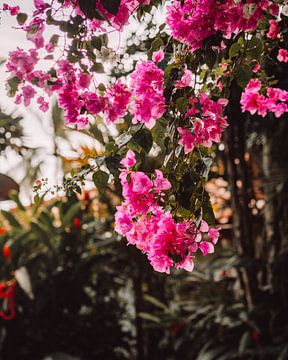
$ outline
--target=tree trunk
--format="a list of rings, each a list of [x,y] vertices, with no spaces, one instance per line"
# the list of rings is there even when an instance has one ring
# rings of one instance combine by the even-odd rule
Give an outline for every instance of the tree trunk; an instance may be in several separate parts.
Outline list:
[[[265,201],[266,201],[264,212],[265,228],[266,253],[268,280],[268,286],[281,309],[287,309],[288,303],[288,201],[288,119],[277,119],[271,117],[263,120],[265,120],[267,125],[264,133],[263,142],[263,164]]]
[[[251,308],[257,302],[258,294],[258,284],[256,272],[255,252],[253,230],[253,217],[251,211],[250,204],[254,196],[252,185],[251,172],[246,145],[246,127],[247,119],[240,110],[240,102],[241,90],[235,83],[231,88],[229,103],[229,107],[227,109],[227,113],[229,121],[229,126],[224,135],[227,176],[231,192],[231,203],[233,214],[233,230],[234,236],[233,240],[236,248],[241,258],[241,266],[239,271],[240,281],[244,290],[246,304]]]
[[[248,307],[252,308],[268,298],[263,294],[268,294],[269,299],[275,304],[275,309],[284,310],[286,315],[288,304],[288,157],[288,118],[277,119],[272,116],[262,119],[252,118],[241,112],[240,103],[241,90],[237,85],[233,85],[231,89],[229,106],[227,112],[229,123],[229,127],[226,131],[224,136],[227,176],[231,192],[231,204],[233,212],[233,229],[235,246],[242,260],[239,274]],[[255,188],[256,183],[262,187],[261,191],[264,195],[265,205],[260,216],[253,213],[251,204],[256,203]],[[249,126],[259,127],[253,132],[259,137],[260,128],[260,144],[253,154],[253,147],[248,146],[249,139],[254,135]],[[256,162],[258,170],[257,176],[252,169]]]

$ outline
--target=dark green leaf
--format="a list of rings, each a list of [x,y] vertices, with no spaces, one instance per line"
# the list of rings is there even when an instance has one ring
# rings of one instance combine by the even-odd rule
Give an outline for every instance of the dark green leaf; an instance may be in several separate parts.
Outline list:
[[[5,211],[6,210],[1,210],[2,215],[4,216],[11,226],[12,227],[20,229],[23,227],[21,225],[11,212]]]
[[[95,185],[99,191],[99,192],[103,193],[108,182],[109,178],[109,174],[106,173],[106,172],[99,170],[93,174],[93,181]]]
[[[94,63],[90,70],[97,73],[105,73],[105,72],[103,64],[99,63],[95,62],[97,63]]]
[[[25,211],[26,210],[24,206],[20,200],[19,197],[19,192],[14,190],[13,190],[9,192],[9,198],[14,201],[17,205],[18,209],[23,210],[21,211]]]
[[[70,224],[74,218],[78,213],[81,207],[81,203],[80,201],[77,203],[73,204],[63,216],[62,221],[62,226],[64,227]]]
[[[28,17],[27,14],[23,13],[18,13],[17,17],[16,18],[19,25],[23,25],[26,21]]]
[[[240,51],[240,45],[237,43],[233,43],[230,48],[229,51],[229,58],[232,59],[233,59],[233,58],[238,56]]]
[[[264,48],[263,43],[260,39],[255,36],[250,40],[249,40],[247,45],[246,54],[251,58],[256,60],[260,58],[262,54]]]
[[[49,41],[50,43],[54,45],[54,46],[58,44],[59,36],[60,35],[55,34],[53,35],[52,36]]]
[[[107,167],[113,176],[118,176],[120,172],[119,170],[121,158],[120,155],[116,154],[116,155],[106,157],[105,159],[105,163]]]
[[[139,131],[134,135],[133,139],[136,143],[140,145],[143,150],[148,154],[152,147],[153,143],[153,138],[150,130],[147,129],[143,129]]]
[[[154,127],[153,127],[151,131],[153,138],[153,139],[158,146],[160,146],[161,149],[164,149],[164,142],[166,130],[166,120],[163,118],[161,118],[157,120]]]
[[[152,43],[150,49],[149,49],[147,54],[149,59],[153,58],[152,57],[153,52],[158,51],[161,46],[163,46],[163,40],[158,36]]]
[[[240,87],[245,88],[252,77],[253,76],[253,72],[251,68],[251,67],[246,64],[243,64],[239,66],[236,72],[236,79],[237,83]]]
[[[110,13],[114,15],[117,15],[118,11],[120,6],[121,0],[100,0],[101,3],[105,9],[106,10]]]
[[[7,93],[9,97],[14,97],[18,89],[18,87],[21,82],[17,76],[15,76],[7,80],[7,85],[8,91]]]

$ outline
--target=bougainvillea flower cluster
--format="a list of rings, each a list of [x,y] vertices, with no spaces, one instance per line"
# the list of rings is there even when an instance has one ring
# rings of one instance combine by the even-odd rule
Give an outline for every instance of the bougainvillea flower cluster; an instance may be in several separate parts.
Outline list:
[[[165,99],[163,95],[164,87],[164,77],[163,70],[159,69],[152,61],[144,61],[136,65],[135,71],[131,75],[131,90],[133,94],[131,104],[131,111],[134,116],[133,123],[141,122],[145,123],[148,128],[152,128],[154,125],[157,119],[161,117],[165,111]]]
[[[88,26],[94,31],[104,31],[107,24],[118,30],[122,30],[123,26],[127,24],[129,18],[137,9],[141,5],[148,5],[150,2],[150,0],[121,0],[119,6],[116,13],[114,14],[107,10],[101,0],[95,0],[95,9],[98,13],[98,19],[95,18],[88,22]],[[79,6],[77,1],[69,0],[65,0],[64,4],[67,8],[71,8],[76,14],[85,17],[85,15]]]
[[[189,46],[192,52],[200,48],[205,40],[220,31],[225,38],[230,38],[232,34],[235,34],[241,31],[246,31],[255,30],[263,15],[263,11],[272,5],[272,12],[275,13],[276,11],[274,4],[270,1],[264,0],[260,1],[252,0],[246,2],[230,0],[225,1],[217,0],[187,0],[184,2],[176,0],[169,6],[167,6],[168,11],[167,22],[171,30],[173,37]],[[275,23],[273,28],[270,33],[275,36]]]
[[[181,268],[191,272],[194,266],[193,261],[199,248],[204,255],[214,252],[214,246],[217,242],[219,235],[219,229],[215,228],[210,228],[206,222],[202,221],[198,229],[193,221],[188,221],[176,222],[169,211],[165,210],[164,203],[165,192],[171,188],[171,184],[164,176],[160,170],[155,170],[151,177],[140,171],[132,171],[131,168],[136,164],[136,160],[134,152],[129,150],[121,163],[126,169],[121,169],[121,173],[120,177],[123,191],[124,202],[118,207],[115,216],[115,230],[120,234],[126,237],[129,244],[134,245],[144,253],[146,254],[155,271],[170,273],[171,267]]]
[[[284,113],[288,112],[288,107],[287,103],[288,99],[288,92],[284,90],[277,88],[268,87],[266,91],[266,95],[260,93],[262,85],[261,81],[257,79],[256,80],[252,79],[248,84],[245,90],[242,94],[241,100],[240,102],[242,106],[242,111],[249,111],[253,115],[257,113],[260,116],[265,117],[268,112],[274,113],[275,117],[280,118]]]
[[[207,94],[201,93],[198,97],[194,97],[190,99],[191,106],[189,110],[185,115],[186,123],[188,119],[188,126],[182,127],[179,126],[177,129],[180,135],[181,139],[179,143],[184,146],[185,153],[191,152],[197,146],[201,145],[210,148],[213,142],[218,143],[220,142],[222,133],[228,125],[226,116],[223,116],[223,111],[224,107],[229,102],[225,99],[219,99],[217,102],[210,99]]]

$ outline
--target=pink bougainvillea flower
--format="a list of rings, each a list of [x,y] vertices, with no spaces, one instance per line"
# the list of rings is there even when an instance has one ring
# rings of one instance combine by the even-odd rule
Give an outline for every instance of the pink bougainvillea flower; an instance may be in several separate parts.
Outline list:
[[[279,49],[277,57],[278,61],[281,62],[287,63],[288,61],[288,51],[285,49]]]
[[[132,150],[128,150],[126,155],[125,158],[120,161],[121,164],[127,168],[129,168],[133,167],[136,163],[136,159],[135,154]]]
[[[171,183],[167,180],[169,179],[164,178],[162,171],[158,170],[155,170],[156,178],[153,182],[154,184],[155,191],[161,192],[161,191],[170,189],[171,187]]]
[[[3,3],[3,11],[9,11],[11,16],[16,16],[20,12],[20,8],[17,4],[17,6],[10,6],[6,3]]]
[[[192,52],[199,48],[205,40],[218,32],[222,32],[223,36],[228,39],[233,35],[241,31],[248,31],[256,29],[259,21],[261,20],[264,14],[263,2],[252,0],[244,4],[242,1],[235,1],[203,0],[199,1],[189,0],[183,1],[175,1],[167,7],[168,12],[166,21],[171,30],[173,37],[189,46]],[[221,47],[214,48],[216,51],[222,51]]]
[[[178,89],[190,86],[192,81],[192,72],[190,70],[186,69],[184,72],[183,76],[182,76],[181,80],[176,81],[175,84],[175,88],[179,88]]]
[[[269,30],[267,34],[267,37],[273,39],[277,39],[279,35],[279,25],[277,21],[278,20],[271,19],[273,20],[269,20]]]
[[[164,54],[163,50],[159,50],[159,51],[153,53],[152,58],[152,60],[156,63],[161,62],[164,58]]]
[[[208,236],[211,240],[214,245],[218,242],[220,229],[218,228],[210,228],[208,231]]]
[[[179,144],[184,145],[184,152],[187,153],[191,152],[196,146],[201,145],[209,148],[213,142],[220,143],[222,132],[228,125],[225,115],[222,117],[223,109],[229,102],[225,99],[219,99],[217,102],[212,100],[204,93],[200,93],[198,97],[194,97],[189,101],[192,106],[185,115],[185,118],[190,118],[190,124],[189,128],[178,127],[177,129],[180,136]]]
[[[131,174],[132,186],[132,190],[137,193],[148,193],[149,191],[152,187],[153,183],[145,173],[138,171],[139,172],[134,172]]]
[[[131,104],[131,111],[134,116],[133,123],[141,122],[145,123],[148,128],[152,128],[155,124],[156,120],[162,116],[166,109],[165,103],[165,99],[163,95],[164,87],[164,72],[156,66],[152,61],[137,63],[135,70],[131,75],[131,81],[132,79],[131,88],[132,95]]]
[[[171,188],[171,184],[164,176],[161,170],[155,170],[155,174],[151,174],[151,180],[148,175],[138,171],[131,171],[130,166],[135,165],[135,155],[133,151],[129,150],[124,158],[121,162],[127,169],[121,169],[120,179],[122,187],[123,203],[117,209],[115,216],[115,231],[127,238],[128,244],[134,245],[146,255],[155,271],[161,272],[170,273],[172,267],[180,268],[188,271],[192,271],[194,267],[194,259],[199,246],[204,255],[213,252],[214,248],[213,243],[216,243],[218,236],[217,237],[218,229],[210,229],[206,222],[202,221],[199,230],[193,222],[188,220],[180,222],[175,221],[170,211],[166,210],[162,204],[165,197],[165,192]],[[203,236],[211,238],[212,242],[202,241]]]
[[[266,96],[259,94],[262,85],[260,80],[250,80],[250,81],[242,94],[240,102],[242,106],[242,111],[249,111],[252,115],[257,114],[263,117],[266,117],[268,111],[272,112],[277,118],[281,117],[284,113],[288,112],[288,105],[284,102],[288,101],[288,92],[284,90],[277,88],[267,88]]]
[[[261,65],[257,62],[254,66],[252,70],[254,72],[252,73],[256,73],[261,69]]]
[[[117,122],[123,118],[126,113],[129,102],[130,101],[131,93],[125,84],[122,83],[121,80],[119,80],[107,90],[105,97],[106,104],[104,112],[106,122],[109,126],[109,124]]]
[[[200,243],[199,247],[203,254],[204,255],[211,254],[209,253],[214,253],[214,247],[213,243],[205,241],[204,241]]]

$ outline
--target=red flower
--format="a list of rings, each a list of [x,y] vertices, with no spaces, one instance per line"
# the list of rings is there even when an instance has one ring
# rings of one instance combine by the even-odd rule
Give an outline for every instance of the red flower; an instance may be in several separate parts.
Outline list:
[[[8,313],[6,308],[4,311],[4,309],[0,311],[0,316],[5,320],[12,320],[15,316],[15,301],[16,285],[16,281],[14,278],[13,280],[0,282],[0,296],[3,300],[2,304],[7,304],[8,311]]]
[[[73,224],[76,229],[80,229],[81,227],[81,222],[79,218],[77,217],[75,217],[73,221]]]
[[[10,247],[6,244],[4,244],[3,249],[3,256],[4,256],[6,260],[11,260],[11,251]]]
[[[87,202],[91,201],[90,200],[90,196],[88,192],[86,190],[84,193],[84,200]]]
[[[170,333],[174,336],[178,334],[184,326],[184,322],[182,320],[181,322],[177,323],[179,322],[172,323],[170,327]]]
[[[255,343],[255,344],[259,346],[261,345],[260,340],[260,333],[255,330],[254,330],[252,334],[252,339]]]

